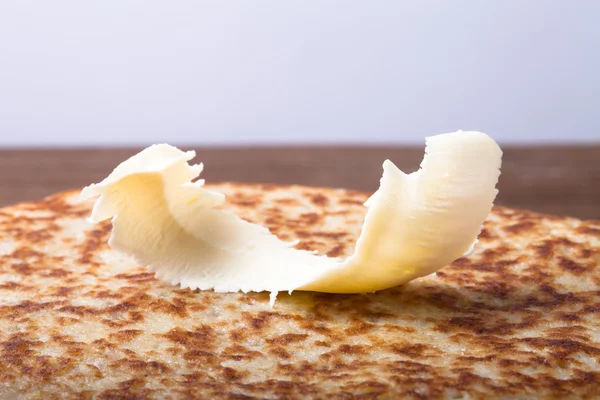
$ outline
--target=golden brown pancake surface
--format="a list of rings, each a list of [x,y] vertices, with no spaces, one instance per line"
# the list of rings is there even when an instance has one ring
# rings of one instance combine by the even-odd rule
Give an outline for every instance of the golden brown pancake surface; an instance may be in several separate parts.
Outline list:
[[[91,203],[76,204],[77,192],[67,192],[39,201],[0,209],[0,398],[87,398],[108,399],[159,398],[363,398],[367,399],[596,398],[600,397],[600,221],[582,221],[496,207],[487,220],[475,253],[429,276],[389,290],[363,295],[337,295],[303,292],[281,293],[273,309],[269,307],[269,295],[182,290],[157,280],[142,267],[107,246],[111,223],[87,224]],[[353,191],[295,186],[216,184],[207,187],[224,192],[228,197],[226,208],[251,221],[265,225],[284,240],[302,240],[298,247],[340,258],[351,254],[364,217],[366,194]]]

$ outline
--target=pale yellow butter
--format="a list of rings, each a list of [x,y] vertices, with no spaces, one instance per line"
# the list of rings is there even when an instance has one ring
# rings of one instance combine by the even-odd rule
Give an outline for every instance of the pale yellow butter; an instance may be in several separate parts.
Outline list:
[[[98,197],[90,219],[95,222],[113,217],[113,230],[109,243],[114,248],[130,255],[156,273],[156,277],[186,288],[226,292],[271,291],[273,302],[278,291],[308,290],[337,293],[358,293],[371,292],[395,286],[436,271],[467,252],[473,245],[497,193],[495,187],[499,176],[502,152],[496,143],[482,132],[458,132],[428,137],[425,157],[419,171],[407,175],[385,160],[380,187],[365,204],[368,208],[364,224],[353,255],[345,260],[319,256],[307,251],[297,250],[273,235],[264,227],[249,223],[228,212],[214,208],[225,201],[224,195],[204,188],[204,181],[190,182],[202,172],[202,165],[188,165],[196,153],[183,151],[168,145],[153,145],[122,163],[102,182],[88,186],[82,192],[82,198]]]

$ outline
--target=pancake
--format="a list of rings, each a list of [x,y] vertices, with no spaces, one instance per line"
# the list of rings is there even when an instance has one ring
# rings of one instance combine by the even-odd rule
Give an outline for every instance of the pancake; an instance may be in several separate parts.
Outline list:
[[[0,210],[0,398],[50,399],[219,398],[438,399],[520,398],[599,398],[600,388],[600,221],[582,221],[496,207],[488,218],[473,255],[458,260],[434,274],[385,291],[363,295],[340,295],[306,292],[282,293],[271,309],[268,293],[223,293],[183,290],[157,280],[145,268],[107,246],[111,224],[87,224],[91,203],[77,204],[78,192],[66,192],[38,202],[20,204]],[[226,207],[247,220],[267,226],[283,240],[300,239],[298,248],[315,250],[333,257],[345,257],[352,251],[364,217],[367,194],[355,191],[295,186],[228,184],[206,185],[227,195]]]

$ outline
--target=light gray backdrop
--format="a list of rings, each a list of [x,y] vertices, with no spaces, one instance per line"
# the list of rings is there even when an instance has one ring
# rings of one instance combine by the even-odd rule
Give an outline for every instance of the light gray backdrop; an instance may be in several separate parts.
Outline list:
[[[484,130],[503,142],[592,142],[600,139],[600,0],[549,0],[301,1],[283,0],[263,1],[51,0],[0,0],[0,146],[53,144],[57,145],[147,143],[158,142],[211,144],[330,142],[422,143],[423,136],[462,128]]]

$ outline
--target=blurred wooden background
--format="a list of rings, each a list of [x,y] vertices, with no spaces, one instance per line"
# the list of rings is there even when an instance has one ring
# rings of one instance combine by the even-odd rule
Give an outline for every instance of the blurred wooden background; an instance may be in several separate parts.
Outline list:
[[[423,148],[391,147],[319,147],[206,148],[199,150],[197,159],[205,163],[204,177],[208,182],[225,181],[281,183],[348,188],[372,192],[378,187],[383,159],[390,158],[402,171],[411,172],[417,169],[423,156]],[[503,167],[499,186],[500,192],[497,204],[559,215],[567,215],[589,219],[600,219],[600,145],[573,147],[504,147]],[[80,187],[103,179],[119,163],[140,149],[104,149],[22,149],[0,150],[0,206],[28,200],[35,200],[56,192]]]

